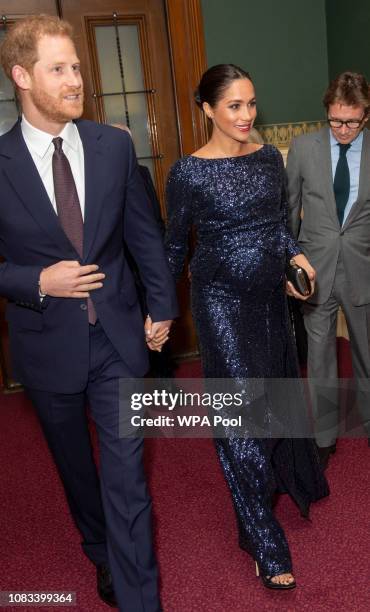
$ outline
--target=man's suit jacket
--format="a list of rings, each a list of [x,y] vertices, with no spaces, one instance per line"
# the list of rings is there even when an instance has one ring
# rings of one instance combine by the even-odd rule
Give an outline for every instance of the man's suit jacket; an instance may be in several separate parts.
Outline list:
[[[131,138],[124,132],[111,127],[79,119],[76,123],[83,144],[85,164],[85,211],[83,256],[82,260],[64,233],[22,136],[19,122],[6,134],[0,137],[0,254],[6,261],[0,265],[0,294],[8,299],[7,311],[12,355],[16,377],[26,386],[53,392],[74,393],[82,391],[87,381],[89,362],[89,327],[85,300],[47,297],[40,303],[38,292],[38,279],[42,269],[61,260],[79,260],[81,264],[96,263],[106,275],[103,288],[90,292],[99,320],[106,334],[135,377],[146,373],[148,362],[142,319],[134,281],[124,253],[124,240],[137,263],[146,291],[148,309],[153,321],[172,319],[177,315],[177,308],[174,283],[166,261],[160,233],[138,169]]]
[[[324,128],[319,131],[297,137],[292,142],[287,161],[288,193],[291,229],[303,251],[316,271],[316,290],[309,302],[320,304],[326,302],[331,293],[339,254],[342,260],[350,287],[350,299],[355,306],[370,303],[370,132],[365,128],[362,148],[358,197],[342,227],[339,224],[333,187],[329,128]],[[300,218],[303,209],[303,219]]]

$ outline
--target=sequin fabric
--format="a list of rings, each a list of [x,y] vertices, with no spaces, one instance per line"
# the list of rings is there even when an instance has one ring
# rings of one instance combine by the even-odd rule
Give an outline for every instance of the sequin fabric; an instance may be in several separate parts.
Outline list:
[[[284,270],[287,260],[301,251],[287,229],[284,166],[279,150],[270,145],[264,145],[260,150],[246,156],[217,159],[202,159],[187,155],[174,164],[170,172],[167,185],[168,226],[166,240],[166,249],[171,270],[177,279],[181,274],[188,249],[189,232],[192,226],[196,228],[197,244],[191,261],[192,311],[199,340],[203,371],[206,378],[253,378],[266,377],[281,378],[299,376],[294,344],[290,328],[284,285]],[[215,440],[217,452],[232,495],[239,531],[239,545],[258,561],[263,574],[271,576],[293,570],[289,549],[283,530],[273,514],[272,501],[276,490],[289,492],[303,514],[307,516],[310,503],[328,493],[327,483],[321,471],[314,441],[302,439],[282,439],[221,438]]]

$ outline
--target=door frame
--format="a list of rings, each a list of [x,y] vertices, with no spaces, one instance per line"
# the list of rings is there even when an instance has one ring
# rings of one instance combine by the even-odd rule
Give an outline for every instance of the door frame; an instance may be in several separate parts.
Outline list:
[[[197,106],[194,99],[194,92],[199,83],[201,77],[207,66],[203,20],[201,5],[201,0],[165,0],[170,51],[173,80],[175,88],[175,95],[178,124],[179,139],[181,155],[191,154],[206,143],[208,136],[208,125],[205,115]]]

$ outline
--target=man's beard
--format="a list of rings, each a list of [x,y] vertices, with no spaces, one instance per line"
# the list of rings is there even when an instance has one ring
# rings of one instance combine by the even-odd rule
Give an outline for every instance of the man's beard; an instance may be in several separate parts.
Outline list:
[[[31,91],[31,98],[34,105],[43,117],[48,120],[59,123],[66,123],[73,119],[80,117],[83,111],[83,92],[82,88],[65,92],[64,95],[71,95],[80,94],[80,97],[73,103],[65,100],[61,97],[57,98],[50,95],[42,89],[35,87]]]

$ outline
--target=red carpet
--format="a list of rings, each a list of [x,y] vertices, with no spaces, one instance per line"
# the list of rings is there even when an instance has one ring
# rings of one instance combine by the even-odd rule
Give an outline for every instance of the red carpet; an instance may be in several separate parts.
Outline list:
[[[280,497],[277,513],[285,529],[291,546],[298,588],[292,592],[276,593],[265,590],[255,576],[252,560],[238,549],[232,504],[210,440],[148,440],[146,458],[155,511],[156,544],[160,566],[162,599],[165,612],[366,612],[369,608],[369,564],[370,451],[365,440],[341,440],[327,472],[331,488],[331,496],[312,507],[312,522],[303,520],[287,496]],[[95,595],[95,570],[81,552],[78,535],[69,517],[62,490],[33,412],[22,394],[0,397],[0,483],[2,494],[0,510],[1,542],[0,590],[45,591],[71,590],[77,593],[77,606],[63,609],[91,612],[109,610]],[[200,369],[198,365],[184,364],[181,369],[182,376],[190,376]],[[342,354],[342,373],[348,374],[349,356]],[[341,352],[349,353],[344,341]],[[22,610],[37,610],[28,606]]]

